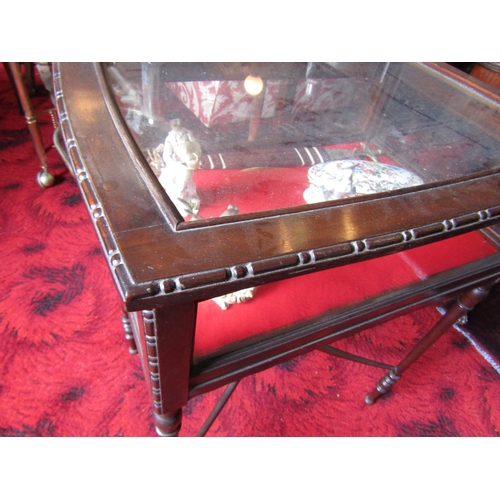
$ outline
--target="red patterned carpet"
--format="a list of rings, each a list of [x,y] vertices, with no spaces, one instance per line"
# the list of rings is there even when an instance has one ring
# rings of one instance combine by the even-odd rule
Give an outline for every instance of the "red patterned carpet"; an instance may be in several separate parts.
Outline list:
[[[53,148],[48,153],[52,172],[58,175],[58,183],[50,189],[41,189],[35,180],[39,167],[24,118],[18,115],[13,93],[4,72],[0,70],[0,230],[0,284],[0,436],[155,436],[151,406],[139,358],[128,354],[121,324],[121,305],[78,188]],[[383,374],[379,369],[355,364],[315,352],[244,379],[208,434],[212,436],[498,436],[500,427],[500,376],[460,332],[451,330],[408,371],[391,394],[366,407],[362,399]],[[361,355],[375,357],[381,352],[385,362],[397,361],[414,340],[424,334],[440,316],[434,308],[428,308],[363,333],[337,344]],[[181,436],[192,436],[208,414],[219,390],[192,400],[186,408]],[[46,144],[51,144],[52,125],[49,114],[40,116]],[[47,98],[33,98],[38,110],[50,104]]]

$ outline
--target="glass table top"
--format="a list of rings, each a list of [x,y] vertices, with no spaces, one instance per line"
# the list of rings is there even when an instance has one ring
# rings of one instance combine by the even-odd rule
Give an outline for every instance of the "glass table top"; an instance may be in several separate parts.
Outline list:
[[[115,63],[105,65],[107,76],[127,125],[149,165],[181,215],[186,221],[304,206],[320,203],[347,202],[351,199],[420,186],[488,172],[500,166],[500,112],[498,104],[425,65],[412,63]]]

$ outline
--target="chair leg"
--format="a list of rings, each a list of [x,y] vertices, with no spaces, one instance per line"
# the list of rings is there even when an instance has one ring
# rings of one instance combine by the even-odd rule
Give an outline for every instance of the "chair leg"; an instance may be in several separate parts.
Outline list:
[[[19,64],[15,62],[8,63],[23,109],[24,113],[34,144],[36,153],[41,164],[42,171],[38,173],[37,180],[40,186],[44,188],[51,187],[55,181],[54,177],[48,170],[48,163],[40,131],[34,111],[31,102],[26,85],[23,78]]]
[[[379,382],[374,390],[364,397],[365,403],[370,405],[374,403],[380,396],[388,392],[392,387],[401,377],[402,373],[406,370],[432,345],[452,326],[478,303],[486,298],[491,287],[494,285],[495,281],[490,281],[484,285],[473,289],[463,293],[459,297],[448,311],[404,359],[394,368],[389,371]]]

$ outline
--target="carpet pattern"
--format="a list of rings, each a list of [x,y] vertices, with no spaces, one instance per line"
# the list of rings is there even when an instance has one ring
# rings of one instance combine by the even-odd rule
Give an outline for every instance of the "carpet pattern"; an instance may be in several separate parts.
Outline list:
[[[50,170],[58,176],[56,186],[43,190],[35,182],[39,166],[24,118],[18,114],[13,92],[4,71],[0,69],[0,260],[0,284],[0,436],[155,436],[151,404],[139,358],[128,354],[121,324],[121,304],[78,187],[53,148],[48,148]],[[242,380],[207,436],[498,436],[500,427],[500,374],[483,358],[460,332],[451,329],[437,344],[421,357],[389,394],[370,407],[364,404],[363,397],[383,375],[383,371],[334,358],[320,352],[311,353]],[[426,308],[334,344],[360,355],[382,359],[388,363],[396,362],[441,316],[434,308]],[[192,399],[185,409],[181,436],[193,436],[223,389]],[[46,145],[51,145],[52,123],[48,113],[39,117]],[[38,111],[50,106],[49,98],[35,97],[33,103]]]

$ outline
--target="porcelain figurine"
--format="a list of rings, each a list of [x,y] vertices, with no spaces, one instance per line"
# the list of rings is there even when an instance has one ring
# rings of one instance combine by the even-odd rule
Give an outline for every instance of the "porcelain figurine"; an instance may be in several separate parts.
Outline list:
[[[164,144],[149,153],[150,164],[156,169],[161,162],[159,181],[183,217],[189,215],[194,219],[204,219],[198,213],[200,206],[200,201],[193,178],[194,171],[199,169],[202,151],[201,147],[191,132],[181,126],[180,118],[173,117],[170,121],[171,130],[167,136]],[[224,311],[231,305],[245,302],[253,298],[255,292],[255,288],[248,288],[224,295],[213,299]],[[238,207],[229,204],[227,208],[220,217],[238,214]],[[163,162],[159,159],[162,155]]]
[[[227,310],[230,305],[246,302],[253,298],[255,293],[255,288],[248,288],[234,292],[211,299],[220,306],[222,310]]]
[[[402,168],[378,162],[349,159],[345,160],[331,161],[314,165],[308,171],[309,188],[305,190],[303,195],[307,204],[340,199],[354,196],[370,194],[423,184],[423,180],[415,174]]]
[[[195,215],[199,212],[200,201],[193,178],[194,171],[199,168],[202,152],[201,147],[191,132],[183,127],[182,128],[180,118],[174,117],[169,122],[171,129],[166,138],[163,148],[163,158],[164,164],[159,177],[159,181],[183,217],[190,215]]]

